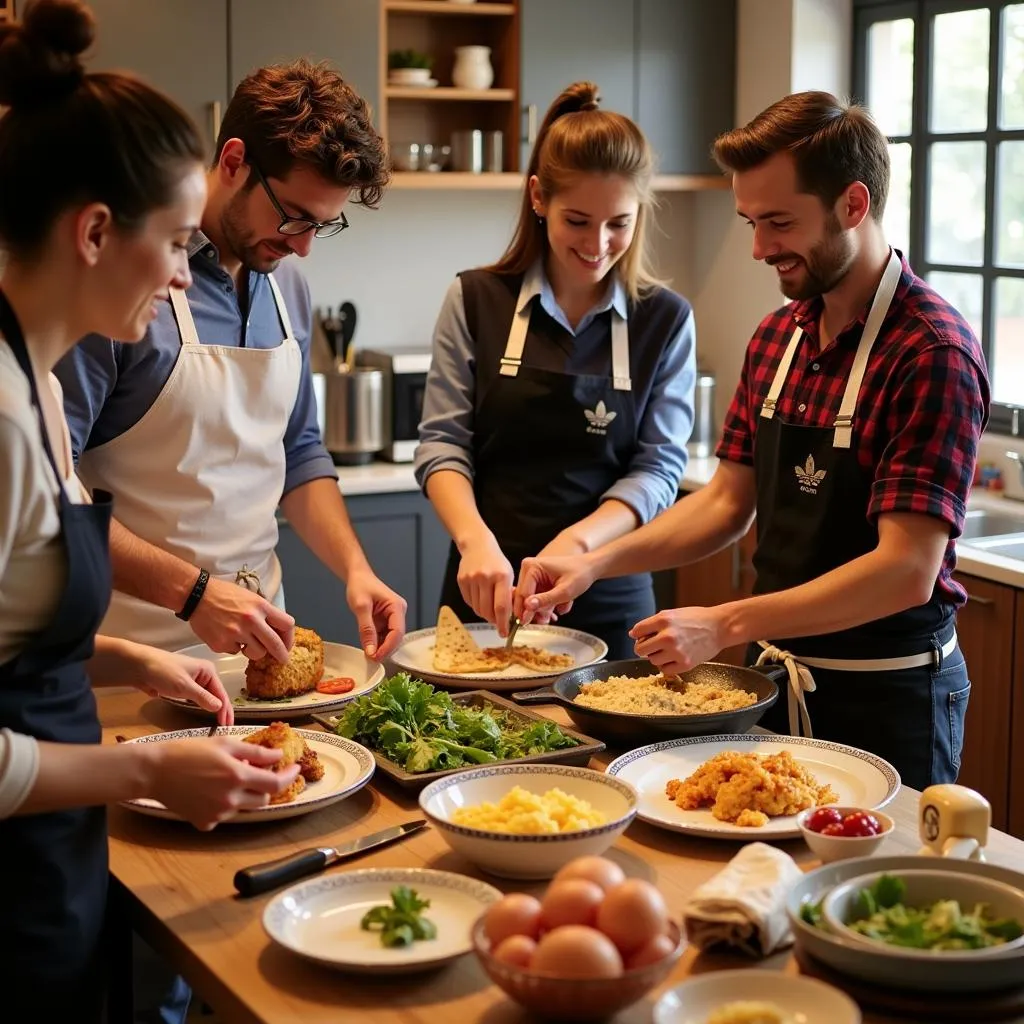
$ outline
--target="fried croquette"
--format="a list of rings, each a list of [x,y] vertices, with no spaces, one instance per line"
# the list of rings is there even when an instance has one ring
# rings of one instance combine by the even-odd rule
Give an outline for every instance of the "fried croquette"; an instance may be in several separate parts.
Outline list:
[[[708,760],[686,779],[670,779],[666,785],[666,794],[680,809],[689,810],[710,807],[716,819],[745,827],[763,827],[771,816],[793,815],[809,807],[837,802],[838,796],[830,786],[818,784],[814,776],[786,751],[770,755],[725,751]]]
[[[287,663],[282,664],[268,654],[262,658],[248,662],[245,672],[247,697],[255,699],[277,699],[304,694],[314,690],[322,678],[324,669],[324,643],[314,630],[296,626],[294,640]]]
[[[283,751],[280,760],[271,766],[271,771],[280,772],[295,763],[299,763],[299,773],[291,785],[284,791],[271,798],[270,804],[281,804],[295,799],[306,788],[306,783],[319,781],[323,777],[324,769],[317,755],[287,723],[274,722],[267,727],[244,738],[244,742],[251,743],[270,749],[279,749]]]

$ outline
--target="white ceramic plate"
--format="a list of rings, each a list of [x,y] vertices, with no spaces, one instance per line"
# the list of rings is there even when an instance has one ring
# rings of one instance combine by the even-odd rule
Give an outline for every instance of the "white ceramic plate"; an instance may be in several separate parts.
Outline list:
[[[512,664],[498,671],[487,673],[447,674],[433,669],[433,652],[436,630],[432,627],[410,633],[389,660],[394,666],[426,681],[454,688],[478,689],[483,682],[490,691],[521,689],[524,681],[563,675],[566,671],[601,661],[607,654],[607,644],[595,636],[568,627],[550,626],[524,626],[516,632],[515,643],[537,647],[549,652],[572,655],[574,663],[570,668],[541,672]],[[505,641],[493,625],[485,623],[470,623],[465,626],[481,648],[504,646]]]
[[[295,800],[258,809],[241,811],[224,824],[252,824],[298,816],[329,806],[354,794],[368,782],[375,770],[375,760],[369,750],[353,741],[326,732],[297,729],[296,731],[316,753],[324,768],[324,775],[319,781],[308,784]],[[171,820],[183,820],[157,800],[145,798],[123,802],[123,806],[146,815]],[[208,736],[208,729],[200,728],[152,734],[127,741],[131,743],[150,743]],[[217,734],[243,738],[260,730],[260,726],[233,726],[220,728]]]
[[[407,81],[400,78],[389,77],[388,84],[390,86],[400,88],[433,88],[437,87],[439,83],[437,79],[431,79],[416,81]]]
[[[785,975],[773,970],[760,968],[748,968],[740,970],[713,971],[690,979],[666,992],[656,1003],[653,1016],[654,1024],[704,1024],[712,1012],[731,1002],[753,1000],[771,1002],[801,1024],[861,1024],[862,1016],[856,1004],[844,993],[819,981],[803,977]]]
[[[368,658],[359,648],[333,643],[325,643],[324,679],[345,676],[354,679],[356,686],[346,694],[330,695],[315,691],[298,696],[272,700],[249,699],[245,694],[245,670],[248,660],[243,654],[217,654],[203,643],[182,649],[176,653],[213,662],[232,702],[236,722],[263,722],[307,717],[314,712],[331,712],[343,707],[352,700],[373,690],[385,677],[384,667]],[[163,697],[168,703],[209,720],[215,715],[184,699]]]
[[[503,896],[497,889],[483,882],[446,871],[414,869],[365,869],[334,873],[293,887],[279,894],[265,907],[263,925],[272,940],[304,958],[335,969],[367,973],[394,974],[412,972],[439,966],[472,951],[471,928],[486,908]],[[409,947],[390,949],[382,946],[379,933],[360,929],[361,917],[373,906],[390,903],[390,890],[399,884],[414,889],[421,898],[430,900],[430,906],[423,914],[437,926],[436,939],[415,942]]]
[[[839,805],[876,809],[891,801],[900,788],[900,777],[894,767],[879,757],[852,747],[820,740],[792,737],[774,739],[748,734],[680,738],[645,746],[616,758],[606,771],[631,783],[640,793],[638,819],[668,830],[707,837],[750,840],[799,837],[801,833],[795,815],[774,817],[763,828],[742,827],[714,818],[710,809],[687,810],[679,809],[664,791],[669,779],[683,779],[712,757],[726,751],[750,752],[764,755],[790,751],[798,762],[810,770],[820,784],[830,784],[837,793]]]

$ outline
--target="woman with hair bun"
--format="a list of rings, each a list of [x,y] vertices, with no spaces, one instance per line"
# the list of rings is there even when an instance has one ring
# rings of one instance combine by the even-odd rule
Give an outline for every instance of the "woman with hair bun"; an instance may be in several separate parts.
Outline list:
[[[107,544],[111,507],[107,493],[84,494],[73,473],[68,431],[52,366],[85,334],[99,331],[126,341],[139,340],[171,286],[189,283],[185,246],[202,213],[205,196],[202,145],[188,116],[163,95],[130,75],[85,73],[79,57],[93,41],[93,17],[78,0],[39,0],[26,6],[23,22],[0,24],[0,386],[0,782],[0,874],[6,881],[0,907],[0,928],[6,947],[0,962],[0,1016],[10,1021],[98,1021],[102,998],[99,956],[108,874],[105,804],[145,796],[159,800],[201,828],[210,828],[239,809],[262,805],[293,781],[295,769],[275,774],[266,768],[281,755],[226,738],[103,747],[90,674],[102,685],[135,685],[147,692],[188,697],[231,723],[231,703],[210,664],[95,635],[110,599],[111,575]]]
[[[416,475],[454,541],[441,598],[464,618],[490,620],[504,636],[509,626],[513,586],[520,562],[527,556],[581,553],[598,547],[647,522],[675,500],[686,463],[686,445],[692,425],[695,370],[695,318],[686,300],[658,284],[649,267],[647,248],[653,217],[653,155],[640,129],[628,117],[599,109],[597,86],[579,81],[565,90],[547,111],[530,159],[517,227],[511,244],[497,264],[461,273],[448,291],[436,326],[416,459]],[[609,659],[633,657],[630,626],[655,611],[651,576],[646,574],[602,581],[574,604],[555,609],[562,623],[599,636],[609,644]]]

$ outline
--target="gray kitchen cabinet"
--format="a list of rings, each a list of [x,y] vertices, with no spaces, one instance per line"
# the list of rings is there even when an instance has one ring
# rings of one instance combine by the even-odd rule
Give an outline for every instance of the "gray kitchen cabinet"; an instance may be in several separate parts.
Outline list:
[[[292,0],[286,5],[277,0],[230,0],[229,68],[232,90],[245,75],[264,65],[289,61],[303,56],[313,61],[329,60],[342,75],[376,110],[378,102],[378,71],[380,18],[378,0]]]
[[[636,118],[658,155],[659,171],[664,174],[713,174],[717,168],[709,152],[712,143],[719,134],[733,127],[735,116],[736,3],[732,0],[717,0],[713,4],[699,0],[637,0],[637,21]]]
[[[427,499],[417,492],[348,497],[345,501],[356,532],[373,569],[384,582],[408,601],[408,630],[435,625],[444,570],[450,541]],[[282,565],[286,607],[299,625],[314,629],[328,641],[358,645],[357,623],[346,605],[344,584],[316,558],[286,521],[281,519],[278,552]]]
[[[526,170],[532,141],[527,137],[531,109],[538,129],[545,112],[558,94],[568,85],[579,80],[594,81],[600,88],[603,108],[634,116],[636,107],[634,43],[634,6],[632,0],[520,0],[521,47],[520,100],[525,118],[522,131],[523,147],[520,166]]]

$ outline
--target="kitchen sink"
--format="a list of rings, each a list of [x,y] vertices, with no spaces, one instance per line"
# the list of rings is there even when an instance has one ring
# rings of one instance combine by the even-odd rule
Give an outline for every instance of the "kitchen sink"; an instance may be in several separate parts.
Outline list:
[[[1024,512],[1018,514],[1010,512],[979,509],[967,512],[961,539],[965,542],[987,538],[1003,538],[1009,535],[1024,534]]]
[[[1024,561],[1024,531],[1015,534],[972,540],[968,542],[969,546],[1005,557]]]

